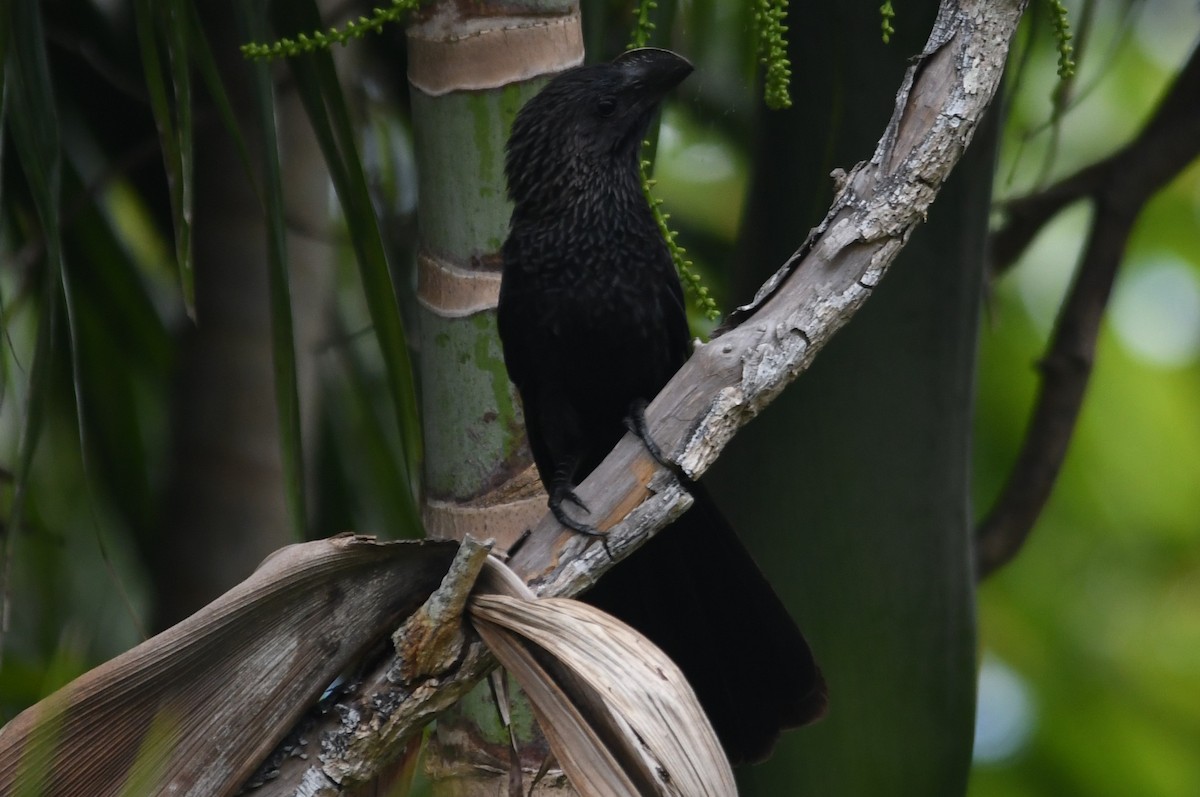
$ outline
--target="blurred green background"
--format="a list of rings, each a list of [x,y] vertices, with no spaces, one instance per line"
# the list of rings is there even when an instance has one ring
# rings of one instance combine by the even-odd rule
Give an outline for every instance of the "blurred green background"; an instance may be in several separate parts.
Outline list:
[[[979,592],[981,675],[972,795],[1189,795],[1200,790],[1200,555],[1200,161],[1173,182],[1148,206],[1132,236],[1100,340],[1091,385],[1057,489],[1029,542],[1015,561],[983,584]],[[1051,154],[1047,122],[1053,70],[1036,56],[1011,104],[997,173],[996,198],[1019,195],[1049,174],[1067,174],[1111,151],[1138,126],[1197,43],[1200,9],[1193,3],[1098,4],[1097,23],[1079,65],[1078,101],[1063,118],[1059,142]],[[1018,440],[1035,385],[1035,364],[1075,261],[1088,209],[1076,206],[1043,232],[1013,271],[994,284],[981,339],[975,466],[975,502],[985,508],[998,490]]]
[[[1179,797],[1200,794],[1200,195],[1200,162],[1154,199],[1137,226],[1117,282],[1083,413],[1055,494],[1018,560],[979,586],[980,683],[971,796]],[[145,550],[161,519],[170,468],[169,404],[186,318],[179,298],[163,196],[120,168],[94,191],[95,204],[75,207],[65,234],[84,289],[76,321],[87,340],[90,394],[82,416],[93,420],[87,474],[80,452],[69,357],[54,358],[22,533],[7,535],[6,641],[0,675],[0,721],[140,639],[155,592]],[[1067,4],[1074,21],[1088,26],[1071,105],[1055,120],[1056,53],[1045,23],[1027,19],[1015,52],[1027,56],[1016,80],[1010,72],[994,193],[997,201],[1030,192],[1113,151],[1133,135],[1200,38],[1200,7],[1192,0]],[[698,2],[681,10],[672,38],[713,77],[705,89],[668,107],[659,141],[658,188],[691,254],[726,308],[738,300],[720,268],[735,248],[747,188],[754,114],[744,17],[720,3]],[[311,533],[397,529],[406,509],[380,499],[402,455],[378,354],[357,337],[370,323],[353,276],[343,232],[329,234],[341,252],[335,280],[335,318],[315,356],[323,400],[313,430]],[[1070,208],[1039,236],[1014,269],[988,286],[980,344],[974,452],[974,501],[981,516],[1000,488],[1020,441],[1038,379],[1035,368],[1076,260],[1089,211]],[[46,272],[35,221],[6,137],[0,245],[0,300],[3,304],[0,464],[15,469]],[[394,81],[396,54],[378,45],[363,45],[363,147],[378,210],[390,229],[393,264],[410,258],[414,183],[404,100]],[[50,52],[60,78],[111,67],[109,76],[137,74],[136,60],[122,64],[114,35],[95,46],[82,35],[90,15],[107,25],[120,17],[119,4],[47,3]],[[147,144],[141,138],[119,148],[86,99],[87,84],[62,79],[60,117],[69,158],[64,180],[69,198],[110,168],[115,155]],[[592,47],[622,39],[628,8],[591,2],[584,12],[616,21],[588,30]],[[69,345],[61,306],[53,346],[61,354]],[[813,217],[786,231],[798,244]],[[8,518],[13,482],[5,481],[3,515]],[[408,275],[397,265],[403,306]],[[906,25],[904,4],[897,4],[897,26]]]
[[[1138,224],[1116,283],[1084,409],[1054,495],[1019,558],[979,586],[980,694],[970,796],[1050,795],[1171,797],[1200,794],[1200,415],[1200,165],[1196,162],[1151,202]],[[1134,135],[1200,36],[1200,7],[1186,0],[1099,4],[1076,80],[1076,98],[1057,123],[1052,122],[1056,51],[1035,45],[1015,90],[1010,74],[1006,120],[996,172],[995,200],[1020,196],[1108,155]],[[1036,367],[1078,257],[1090,210],[1082,204],[1067,209],[1039,235],[1012,271],[989,284],[981,335],[974,451],[974,499],[980,518],[998,492],[1019,446],[1038,382]],[[737,216],[722,215],[729,196],[745,192],[744,156],[729,139],[679,112],[668,115],[659,176],[672,213],[732,239]],[[1080,6],[1067,4],[1078,21]]]
[[[971,797],[1050,795],[1171,797],[1200,794],[1200,419],[1200,168],[1197,161],[1154,200],[1138,223],[1114,291],[1086,401],[1058,486],[1032,537],[1015,561],[982,584],[978,593],[981,675]],[[1009,101],[995,184],[995,200],[1019,196],[1109,154],[1136,132],[1200,36],[1200,10],[1194,2],[1097,3],[1095,27],[1080,63],[1076,103],[1052,126],[1056,53],[1049,47],[1035,48]],[[981,336],[974,452],[975,503],[980,517],[998,492],[1019,445],[1037,384],[1036,366],[1078,257],[1089,211],[1082,205],[1070,208],[1043,231],[1013,270],[989,285]],[[736,217],[721,216],[727,196],[744,191],[744,164],[732,143],[686,117],[670,115],[659,175],[672,212],[727,235]]]

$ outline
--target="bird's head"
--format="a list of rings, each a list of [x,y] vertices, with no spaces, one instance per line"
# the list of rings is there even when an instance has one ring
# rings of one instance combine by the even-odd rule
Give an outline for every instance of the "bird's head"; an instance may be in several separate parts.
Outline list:
[[[609,63],[577,67],[556,76],[522,108],[515,119],[507,148],[506,169],[510,197],[519,204],[548,191],[548,181],[573,180],[581,169],[628,169],[630,161],[636,166],[637,151],[650,121],[664,95],[683,80],[694,69],[689,61],[671,51],[655,48],[628,50]]]

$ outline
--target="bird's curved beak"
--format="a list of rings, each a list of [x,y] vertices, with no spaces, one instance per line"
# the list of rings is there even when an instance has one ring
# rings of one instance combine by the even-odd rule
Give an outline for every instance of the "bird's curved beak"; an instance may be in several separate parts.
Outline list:
[[[626,73],[631,83],[639,85],[647,98],[657,100],[685,79],[695,69],[687,59],[671,51],[659,48],[646,47],[626,51],[615,58],[611,63]]]

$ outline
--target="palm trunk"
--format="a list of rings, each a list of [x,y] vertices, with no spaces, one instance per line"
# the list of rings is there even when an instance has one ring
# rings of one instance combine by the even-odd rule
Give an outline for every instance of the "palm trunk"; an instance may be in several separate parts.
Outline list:
[[[981,131],[932,211],[861,314],[823,352],[812,369],[741,435],[714,469],[713,481],[733,520],[806,631],[829,682],[830,711],[821,724],[788,734],[772,761],[751,771],[744,794],[816,794],[963,795],[973,740],[975,672],[974,598],[970,548],[969,476],[975,352],[995,136]],[[900,35],[886,48],[878,43],[878,19],[836,4],[809,6],[792,27],[796,109],[763,119],[760,159],[743,239],[747,242],[745,284],[751,288],[789,254],[796,241],[781,240],[780,231],[817,221],[832,187],[828,173],[867,157],[884,122],[906,57],[920,51],[938,3],[907,9]]]
[[[499,286],[499,248],[506,235],[510,207],[505,197],[504,146],[515,111],[544,83],[543,77],[578,63],[583,55],[577,3],[569,0],[548,0],[539,4],[522,4],[518,15],[497,4],[483,6],[438,2],[424,8],[408,30],[415,143],[420,175],[418,282],[421,381],[425,448],[423,515],[429,537],[493,539],[503,550],[545,513],[545,497],[531,464],[518,403],[508,378],[496,331],[495,309]],[[428,749],[428,767],[439,795],[494,794],[505,788],[528,788],[548,751],[520,696],[510,691],[502,713],[511,720],[507,728],[486,684],[439,719]],[[565,782],[561,777],[548,777],[541,785]]]

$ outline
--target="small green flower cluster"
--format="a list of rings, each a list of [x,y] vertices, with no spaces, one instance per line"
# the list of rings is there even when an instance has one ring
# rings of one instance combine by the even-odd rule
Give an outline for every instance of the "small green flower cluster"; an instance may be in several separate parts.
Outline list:
[[[895,29],[892,23],[895,15],[891,0],[886,0],[880,8],[881,19],[882,41],[886,44],[890,43],[891,36],[895,34]]]
[[[657,8],[656,0],[640,0],[636,12],[636,20],[632,37],[627,49],[632,49],[646,46],[655,27],[655,23],[650,18],[652,11]]]
[[[695,272],[693,262],[685,257],[687,250],[676,242],[676,232],[670,229],[667,223],[670,215],[662,211],[661,207],[663,200],[652,196],[651,190],[656,181],[648,177],[651,161],[641,160],[641,171],[643,191],[670,252],[681,281],[687,292],[693,296],[697,308],[711,321],[717,320],[721,314],[717,305],[708,288],[701,284],[702,278]]]
[[[756,0],[753,16],[759,62],[766,68],[764,98],[768,107],[774,110],[790,108],[792,102],[789,92],[791,66],[787,54],[785,34],[787,29],[783,22],[787,15],[787,0]]]
[[[1071,78],[1075,72],[1074,50],[1071,42],[1073,38],[1068,17],[1068,12],[1061,0],[1046,0],[1053,19],[1053,23],[1058,44],[1058,74],[1061,79]]]
[[[253,43],[243,44],[240,49],[244,57],[255,60],[269,60],[285,57],[292,57],[322,49],[330,49],[333,44],[347,45],[351,40],[363,38],[367,33],[379,33],[385,24],[399,21],[406,12],[416,9],[422,0],[392,0],[391,8],[374,8],[370,17],[362,16],[346,23],[343,28],[331,28],[327,31],[315,31],[310,34],[301,33],[294,39],[285,37],[271,44]]]

